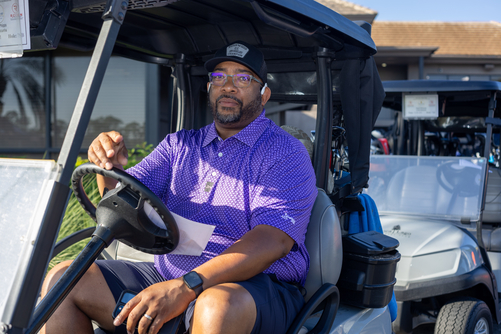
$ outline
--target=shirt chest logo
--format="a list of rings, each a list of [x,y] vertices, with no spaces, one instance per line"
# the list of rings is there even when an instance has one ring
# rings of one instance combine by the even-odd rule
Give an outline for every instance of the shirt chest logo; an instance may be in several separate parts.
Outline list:
[[[286,211],[285,214],[280,217],[287,220],[290,220],[292,224],[295,224],[295,219],[289,216],[288,215]]]
[[[208,181],[205,186],[205,187],[204,191],[206,192],[210,192],[212,189],[214,185],[214,182],[212,182]]]

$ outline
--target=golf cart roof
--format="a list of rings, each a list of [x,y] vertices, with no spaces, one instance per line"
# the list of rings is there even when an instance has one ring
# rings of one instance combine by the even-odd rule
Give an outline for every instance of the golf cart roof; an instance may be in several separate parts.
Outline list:
[[[402,112],[402,98],[403,94],[437,94],[439,99],[438,103],[440,110],[440,117],[462,116],[479,117],[488,117],[489,103],[492,96],[497,92],[501,92],[501,83],[494,81],[457,81],[435,80],[411,80],[405,81],[384,81],[383,85],[386,95],[383,106],[389,108]],[[496,100],[501,100],[501,94],[497,93]],[[499,117],[499,110],[496,110],[495,117]]]
[[[337,13],[312,0],[166,0],[156,0],[140,1],[131,0],[114,49],[114,53],[139,60],[168,65],[172,65],[177,53],[182,53],[194,64],[201,64],[217,50],[232,41],[241,40],[261,48],[267,60],[300,58],[302,53],[319,46],[338,53],[337,57],[348,56],[353,52],[361,56],[369,56],[376,53],[376,47],[368,32],[356,24]],[[107,1],[99,0],[74,0],[57,2],[58,8],[54,8],[54,1],[30,1],[30,21],[32,29],[32,44],[34,50],[51,49],[62,46],[79,50],[92,50],[102,24],[101,17]],[[59,13],[63,19],[56,19],[54,13]],[[66,14],[67,22],[62,21]]]

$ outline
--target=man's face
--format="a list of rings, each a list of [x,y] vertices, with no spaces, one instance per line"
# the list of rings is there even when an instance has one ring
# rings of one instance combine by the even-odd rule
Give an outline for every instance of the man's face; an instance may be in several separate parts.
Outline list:
[[[233,83],[232,77],[228,77],[226,83],[222,86],[218,86],[212,85],[208,92],[208,101],[213,116],[216,122],[222,125],[247,125],[259,115],[263,108],[263,103],[260,91],[261,85],[253,79],[248,87],[240,88],[235,87]],[[245,66],[235,62],[227,61],[219,64],[214,68],[213,72],[220,72],[229,75],[240,74],[249,74],[257,77],[255,73]]]

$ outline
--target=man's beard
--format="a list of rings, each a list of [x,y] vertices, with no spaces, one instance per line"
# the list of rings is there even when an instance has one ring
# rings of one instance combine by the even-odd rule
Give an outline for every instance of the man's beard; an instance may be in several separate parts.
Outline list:
[[[257,94],[255,98],[244,107],[242,101],[234,96],[225,94],[218,97],[214,103],[211,103],[210,98],[209,92],[207,97],[208,101],[208,105],[215,120],[222,124],[232,124],[237,123],[241,121],[246,121],[253,118],[256,114],[262,110],[261,99],[261,95]],[[234,108],[220,107],[218,109],[218,102],[223,98],[228,98],[232,99],[238,103],[238,106]],[[222,114],[221,111],[233,111],[233,112],[226,114]]]

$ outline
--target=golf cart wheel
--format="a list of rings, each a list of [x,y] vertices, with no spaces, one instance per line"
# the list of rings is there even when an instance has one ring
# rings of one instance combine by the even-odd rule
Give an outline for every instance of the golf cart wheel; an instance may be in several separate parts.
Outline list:
[[[464,298],[466,299],[453,301],[444,305],[440,310],[435,326],[435,334],[457,333],[472,334],[493,334],[493,325],[491,312],[485,302],[472,298]]]

